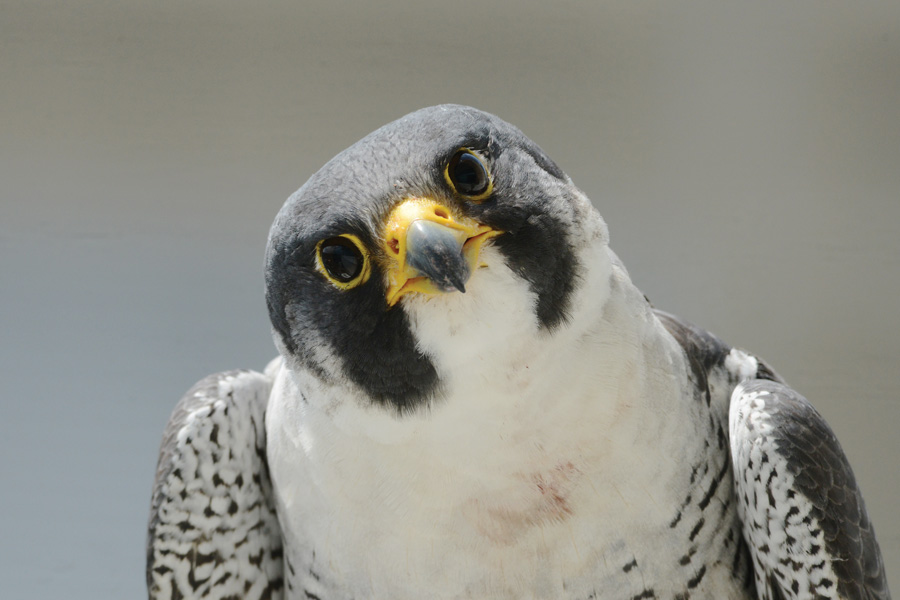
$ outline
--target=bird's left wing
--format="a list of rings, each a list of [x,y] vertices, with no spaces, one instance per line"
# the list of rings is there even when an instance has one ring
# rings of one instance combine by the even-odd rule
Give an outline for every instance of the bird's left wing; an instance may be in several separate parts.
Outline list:
[[[738,506],[745,538],[752,553],[758,596],[772,600],[787,598],[889,599],[889,594],[881,555],[864,503],[848,461],[830,427],[808,401],[790,388],[778,382],[755,379],[738,385],[732,395],[730,411],[730,437]]]
[[[152,497],[147,554],[147,578],[149,597],[155,599],[206,598],[281,599],[283,591],[283,556],[281,535],[274,506],[266,458],[264,416],[273,380],[269,376],[250,371],[232,371],[209,376],[197,383],[175,407],[164,434]]]

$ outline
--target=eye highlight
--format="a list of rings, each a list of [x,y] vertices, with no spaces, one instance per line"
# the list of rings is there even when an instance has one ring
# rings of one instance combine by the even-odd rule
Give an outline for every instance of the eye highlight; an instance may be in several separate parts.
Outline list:
[[[342,235],[325,239],[318,242],[316,249],[317,267],[338,288],[346,290],[354,288],[368,280],[370,273],[368,254],[359,238],[351,234],[342,234]]]
[[[492,191],[492,180],[484,160],[477,154],[468,148],[461,148],[453,155],[444,171],[445,178],[448,184],[456,193],[470,200],[479,201],[488,197]]]

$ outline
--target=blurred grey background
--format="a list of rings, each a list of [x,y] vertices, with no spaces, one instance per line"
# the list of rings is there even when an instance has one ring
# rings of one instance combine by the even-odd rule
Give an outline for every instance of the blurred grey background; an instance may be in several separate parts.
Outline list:
[[[869,503],[895,592],[900,592],[900,520],[895,511],[900,484],[900,364],[900,2],[881,2],[572,2],[245,2],[222,0],[137,2],[0,0],[0,453],[0,587],[4,598],[131,598],[144,596],[144,529],[161,430],[174,403],[194,381],[211,372],[238,367],[262,368],[274,354],[262,294],[262,257],[269,224],[284,199],[331,156],[375,128],[423,105],[463,102],[496,113],[536,140],[593,200],[610,225],[613,246],[653,302],[763,356],[822,411],[842,440]]]

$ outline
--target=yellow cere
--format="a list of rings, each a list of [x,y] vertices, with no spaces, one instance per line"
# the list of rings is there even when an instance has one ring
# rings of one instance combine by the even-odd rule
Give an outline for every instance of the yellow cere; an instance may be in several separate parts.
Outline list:
[[[486,240],[501,233],[466,216],[455,216],[448,207],[430,198],[411,197],[401,202],[391,213],[386,224],[383,243],[387,260],[385,266],[388,288],[386,295],[388,306],[392,306],[406,293],[417,292],[431,294],[442,293],[431,281],[424,277],[406,263],[407,233],[413,222],[417,220],[426,220],[437,223],[457,232],[459,241],[463,243],[463,253],[472,270],[478,266],[477,262],[481,247]]]

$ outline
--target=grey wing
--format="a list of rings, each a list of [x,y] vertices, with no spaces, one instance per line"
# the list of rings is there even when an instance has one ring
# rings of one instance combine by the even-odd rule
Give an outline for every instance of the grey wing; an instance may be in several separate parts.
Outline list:
[[[151,503],[147,556],[147,578],[150,599],[211,598],[275,599],[283,596],[283,556],[281,535],[274,506],[265,450],[265,411],[272,384],[271,378],[253,371],[230,371],[205,378],[196,384],[176,406],[164,433]]]
[[[745,538],[752,553],[758,597],[767,599],[791,598],[890,599],[879,547],[861,495],[847,459],[830,427],[806,399],[790,388],[776,381],[750,380],[737,386],[732,395],[729,419],[732,457],[739,513]]]

